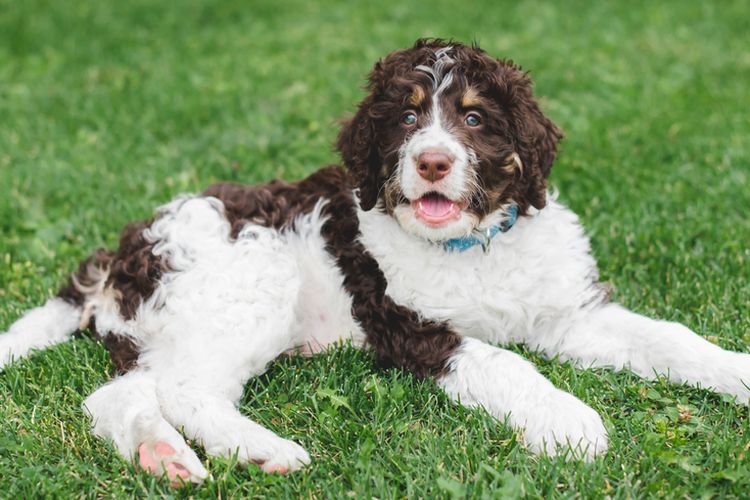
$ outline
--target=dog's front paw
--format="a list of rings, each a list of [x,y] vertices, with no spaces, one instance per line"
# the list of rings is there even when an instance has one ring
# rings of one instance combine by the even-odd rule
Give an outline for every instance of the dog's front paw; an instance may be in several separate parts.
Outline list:
[[[194,452],[187,446],[181,436],[167,435],[164,440],[144,442],[139,445],[137,452],[137,462],[140,467],[151,474],[158,476],[166,474],[173,487],[179,487],[188,482],[199,484],[205,480],[209,475]]]
[[[274,445],[273,450],[263,462],[259,464],[263,471],[269,473],[278,473],[285,474],[288,472],[298,470],[310,463],[310,458],[308,453],[301,446],[294,442],[289,440],[282,439]]]
[[[545,400],[544,406],[526,420],[523,433],[526,442],[530,449],[536,453],[542,453],[552,456],[560,455],[572,459],[582,459],[588,461],[605,453],[608,446],[607,432],[598,413],[571,394],[557,390],[550,398]]]
[[[237,430],[233,436],[223,436],[222,440],[212,443],[204,443],[206,451],[209,455],[224,456],[231,456],[235,454],[239,463],[253,463],[258,465],[264,472],[285,474],[289,472],[296,471],[309,464],[311,460],[308,454],[303,447],[293,441],[282,438],[267,430],[254,425],[246,428],[244,432]]]

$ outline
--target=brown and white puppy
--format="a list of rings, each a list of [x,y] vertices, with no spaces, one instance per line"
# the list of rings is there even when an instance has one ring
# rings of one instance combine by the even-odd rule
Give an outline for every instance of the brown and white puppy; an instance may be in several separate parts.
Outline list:
[[[120,375],[84,401],[96,434],[111,439],[125,457],[134,457],[143,468],[176,481],[200,481],[209,475],[177,429],[201,444],[209,455],[236,455],[240,462],[254,462],[269,472],[287,472],[310,462],[304,449],[245,418],[236,408],[245,382],[285,352],[309,354],[343,340],[373,350],[380,365],[407,369],[419,377],[432,377],[456,402],[480,407],[519,430],[532,451],[589,459],[607,450],[607,433],[598,414],[577,398],[552,386],[526,359],[494,345],[516,342],[577,365],[627,368],[648,379],[662,373],[674,382],[695,384],[736,396],[744,404],[750,395],[750,356],[722,350],[679,324],[648,319],[608,301],[578,217],[548,196],[546,183],[561,133],[539,109],[528,78],[515,64],[490,57],[478,48],[435,40],[419,40],[414,47],[395,52],[376,64],[369,78],[368,92],[354,117],[343,127],[337,143],[347,170],[328,167],[295,184],[277,181],[257,186],[219,184],[196,196],[183,196],[158,209],[153,220],[126,227],[118,251],[101,250],[85,261],[57,297],[21,317],[0,339],[0,365],[66,339],[79,327],[90,326],[108,347]]]

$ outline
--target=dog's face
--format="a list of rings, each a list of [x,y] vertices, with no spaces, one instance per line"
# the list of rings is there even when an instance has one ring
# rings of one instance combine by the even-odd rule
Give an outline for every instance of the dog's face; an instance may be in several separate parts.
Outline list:
[[[562,135],[558,128],[542,114],[533,96],[530,79],[512,62],[493,59],[478,48],[435,40],[419,40],[413,48],[394,52],[376,64],[369,77],[369,95],[361,102],[357,113],[342,129],[337,144],[344,162],[357,180],[362,210],[370,210],[376,205],[396,218],[404,230],[434,242],[466,235],[483,222],[490,221],[512,204],[517,204],[521,215],[530,207],[543,208],[546,196],[546,180],[555,157],[556,146]]]

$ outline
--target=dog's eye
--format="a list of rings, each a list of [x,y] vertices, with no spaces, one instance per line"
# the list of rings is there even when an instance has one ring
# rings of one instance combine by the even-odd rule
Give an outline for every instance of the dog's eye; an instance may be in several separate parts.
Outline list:
[[[465,117],[465,123],[470,127],[476,127],[480,125],[481,123],[481,117],[478,113],[472,112],[473,113],[468,113]]]
[[[401,120],[404,125],[409,126],[415,125],[417,121],[417,115],[413,111],[409,111],[405,113],[402,116]]]

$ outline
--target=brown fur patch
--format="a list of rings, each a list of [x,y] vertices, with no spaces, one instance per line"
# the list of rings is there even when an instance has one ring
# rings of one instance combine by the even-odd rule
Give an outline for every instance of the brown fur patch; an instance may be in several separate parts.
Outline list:
[[[476,107],[482,104],[482,100],[476,88],[472,87],[468,87],[464,92],[461,98],[461,106],[464,108],[471,108]]]
[[[169,267],[166,261],[152,253],[155,243],[148,241],[145,237],[145,232],[153,221],[149,221],[132,223],[126,226],[121,235],[119,247],[113,259],[108,279],[106,285],[115,289],[120,313],[125,319],[132,319],[139,305],[150,297],[158,285],[158,281],[165,272],[169,271]]]
[[[82,261],[77,271],[71,274],[67,284],[59,292],[57,296],[72,304],[82,308],[80,329],[88,328],[95,331],[95,319],[86,307],[86,295],[95,293],[105,286],[102,280],[107,280],[113,263],[116,259],[117,253],[103,249],[98,249],[88,258]],[[124,373],[135,366],[138,358],[139,350],[131,339],[108,332],[103,333],[95,332],[98,339],[102,342],[109,352],[112,361],[118,374]],[[117,290],[113,288],[112,292],[119,295]]]
[[[152,221],[129,224],[122,232],[118,250],[114,252],[99,249],[90,257],[82,262],[77,272],[72,274],[68,284],[57,295],[73,304],[83,307],[81,321],[91,329],[95,329],[95,318],[90,310],[85,307],[86,295],[95,293],[95,289],[102,287],[114,296],[121,316],[127,320],[133,318],[139,305],[150,297],[158,285],[159,280],[163,273],[169,270],[167,264],[151,253],[154,245],[145,239],[144,232],[150,225]],[[97,337],[103,342],[118,373],[124,373],[136,365],[139,353],[139,347],[130,339],[112,332],[96,332]],[[106,283],[99,282],[106,277]]]
[[[110,332],[104,335],[97,335],[109,353],[117,374],[121,375],[136,367],[140,351],[132,340],[124,336],[114,334]]]
[[[413,89],[408,101],[410,105],[417,108],[421,106],[426,96],[424,91],[421,86],[416,85]]]
[[[91,256],[80,263],[78,270],[70,275],[68,282],[58,293],[58,297],[75,306],[83,307],[85,300],[85,293],[81,290],[96,286],[100,278],[102,271],[108,270],[114,257],[115,253],[99,247]]]

